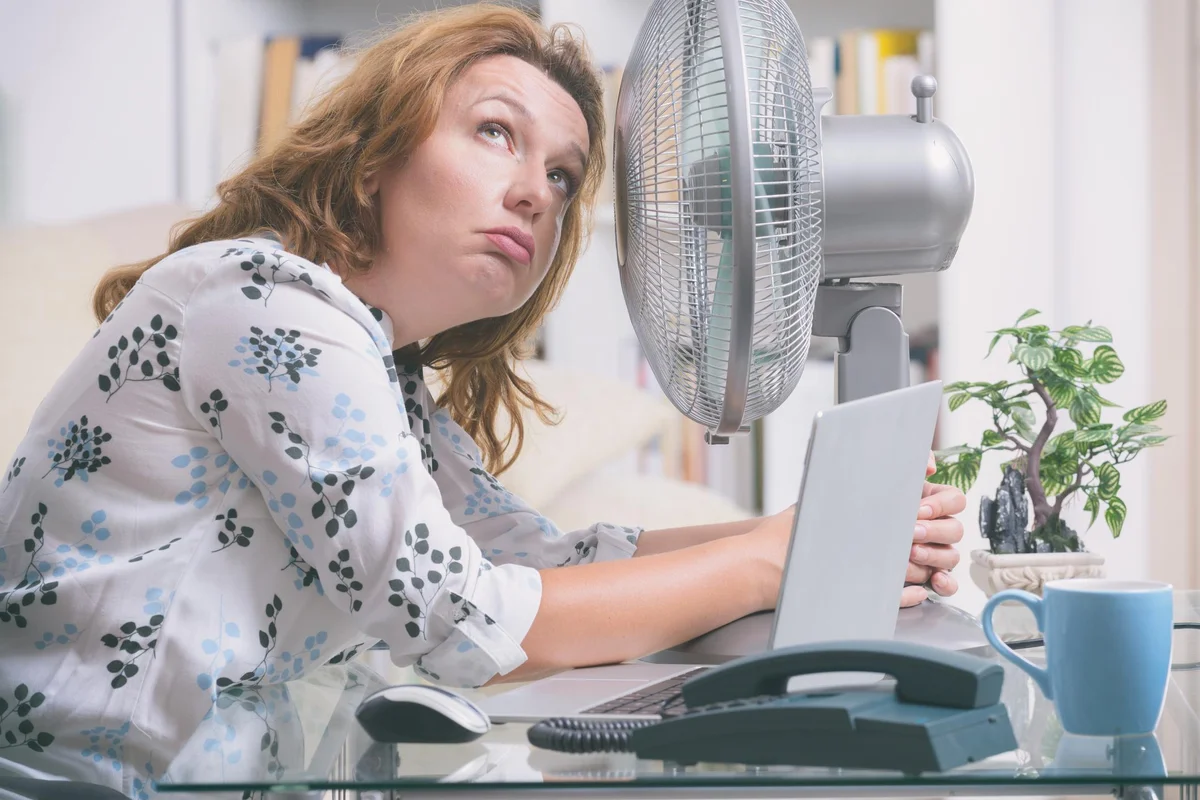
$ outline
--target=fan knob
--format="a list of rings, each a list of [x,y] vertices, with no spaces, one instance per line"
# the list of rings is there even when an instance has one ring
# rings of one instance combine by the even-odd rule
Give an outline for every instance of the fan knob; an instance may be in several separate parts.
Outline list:
[[[931,75],[919,75],[913,78],[911,85],[911,90],[917,101],[916,121],[923,123],[931,122],[933,118],[932,107],[932,98],[937,88],[937,80]]]

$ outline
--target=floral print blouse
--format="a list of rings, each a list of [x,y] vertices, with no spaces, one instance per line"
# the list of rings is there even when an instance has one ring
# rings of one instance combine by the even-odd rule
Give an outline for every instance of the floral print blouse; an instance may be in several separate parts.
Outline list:
[[[626,557],[634,552],[640,530],[603,523],[566,535],[521,502],[483,468],[478,448],[448,414],[436,408],[418,368],[396,368],[388,316],[358,300],[332,271],[284,251],[269,238],[204,243],[173,254],[149,269],[72,362],[43,402],[0,480],[0,770],[31,776],[75,776],[136,796],[153,782],[223,690],[279,684],[323,664],[340,663],[383,639],[395,663],[447,684],[475,687],[525,661],[521,643],[540,607],[540,568]]]

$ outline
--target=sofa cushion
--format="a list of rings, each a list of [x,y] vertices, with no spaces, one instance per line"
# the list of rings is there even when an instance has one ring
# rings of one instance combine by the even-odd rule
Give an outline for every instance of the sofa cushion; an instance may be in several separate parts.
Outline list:
[[[0,272],[5,278],[5,291],[0,293],[0,322],[10,345],[0,350],[0,402],[5,412],[0,422],[0,460],[9,456],[19,444],[39,403],[96,329],[96,322],[91,312],[91,296],[97,282],[109,267],[152,256],[166,249],[170,225],[188,214],[182,207],[164,204],[73,224],[14,226],[0,230]]]
[[[523,448],[517,460],[499,479],[506,487],[533,507],[540,509],[571,484],[597,469],[648,444],[658,436],[670,438],[676,435],[683,418],[665,399],[620,381],[536,360],[528,360],[517,366],[518,371],[535,385],[540,396],[558,410],[560,423],[546,426],[531,410],[522,411],[525,433]],[[442,389],[434,371],[425,370],[430,390],[436,398]],[[498,429],[506,430],[508,416],[501,410]]]
[[[610,469],[605,469],[585,476],[567,487],[539,510],[563,531],[579,530],[599,521],[631,526],[640,526],[648,530],[708,524],[746,519],[752,515],[731,500],[705,486],[658,475],[648,475]]]

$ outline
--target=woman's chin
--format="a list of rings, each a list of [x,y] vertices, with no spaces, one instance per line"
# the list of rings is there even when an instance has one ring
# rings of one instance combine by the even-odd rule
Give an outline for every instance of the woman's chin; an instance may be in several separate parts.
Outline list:
[[[471,289],[481,304],[490,312],[488,316],[501,316],[510,313],[522,304],[522,293],[519,287],[515,267],[507,258],[493,257],[485,260],[473,277]]]

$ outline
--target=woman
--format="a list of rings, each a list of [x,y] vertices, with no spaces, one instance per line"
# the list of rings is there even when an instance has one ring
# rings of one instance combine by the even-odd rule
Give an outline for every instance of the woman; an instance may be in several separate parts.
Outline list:
[[[155,776],[223,688],[277,683],[386,639],[394,661],[439,681],[468,686],[643,656],[775,603],[792,513],[731,525],[649,532],[605,523],[564,535],[496,482],[510,438],[495,428],[500,405],[512,414],[519,452],[521,403],[547,410],[513,368],[521,347],[559,296],[578,254],[603,166],[602,92],[582,45],[559,30],[548,34],[515,9],[474,6],[427,16],[363,51],[355,68],[280,145],[223,185],[215,208],[181,229],[166,255],[109,273],[95,292],[100,328],[41,405],[1,490],[1,689],[45,698],[27,712],[18,759],[32,770],[56,775],[85,737],[117,742],[121,789]],[[918,602],[927,584],[951,594],[961,493],[929,490],[905,599]],[[421,366],[447,370],[449,388],[437,404],[423,385]]]

